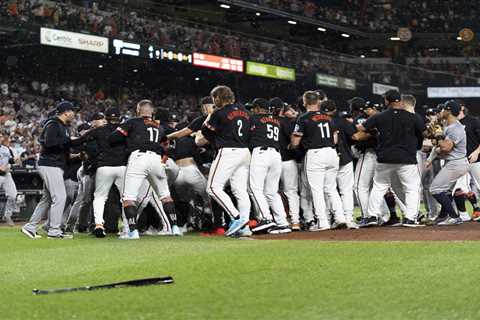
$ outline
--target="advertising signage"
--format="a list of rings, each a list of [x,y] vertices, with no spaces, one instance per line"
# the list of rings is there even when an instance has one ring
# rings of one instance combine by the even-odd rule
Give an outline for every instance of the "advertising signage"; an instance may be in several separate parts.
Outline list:
[[[255,62],[247,61],[246,68],[246,73],[250,75],[272,78],[276,79],[285,80],[295,81],[296,77],[295,73],[295,69],[266,64],[259,63]]]
[[[387,85],[379,83],[373,83],[372,86],[372,90],[373,94],[379,95],[383,95],[386,92],[390,90],[399,90],[399,87],[390,85]]]
[[[316,76],[316,81],[317,85],[324,86],[334,87],[339,88],[351,90],[356,90],[356,81],[353,79],[341,77],[332,76],[330,75],[317,73]]]
[[[480,97],[480,87],[427,87],[427,96],[430,98],[476,98]]]
[[[243,72],[243,61],[241,60],[225,57],[219,56],[200,53],[193,53],[193,65],[198,66],[223,70],[230,71],[239,72]]]
[[[42,45],[46,45],[67,48],[79,50],[90,51],[101,53],[109,53],[109,42],[108,38],[102,37],[79,33],[65,31],[61,30],[46,28],[41,27],[40,32],[40,42]]]

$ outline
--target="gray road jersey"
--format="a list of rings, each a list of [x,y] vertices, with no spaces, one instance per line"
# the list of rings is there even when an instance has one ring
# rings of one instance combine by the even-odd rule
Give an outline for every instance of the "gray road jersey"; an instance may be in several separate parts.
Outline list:
[[[466,157],[466,146],[467,144],[465,127],[457,120],[456,122],[448,126],[444,129],[444,133],[445,137],[453,142],[454,146],[452,150],[449,154],[444,157],[445,160],[453,160],[462,158]]]
[[[1,145],[0,148],[0,164],[1,166],[6,165],[9,163],[9,158],[10,160],[11,156],[9,149],[5,146]]]

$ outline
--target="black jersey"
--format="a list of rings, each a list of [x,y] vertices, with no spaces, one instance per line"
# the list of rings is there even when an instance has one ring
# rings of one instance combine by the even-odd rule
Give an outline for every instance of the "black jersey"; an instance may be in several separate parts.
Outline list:
[[[252,149],[256,147],[270,147],[279,150],[280,148],[279,138],[281,125],[279,117],[269,114],[257,114],[251,116],[250,121],[250,146]]]
[[[478,118],[468,115],[459,121],[464,125],[467,137],[467,155],[469,155],[479,147],[480,143],[480,121]],[[480,158],[476,162],[480,162]]]
[[[203,115],[194,119],[188,126],[189,129],[194,132],[201,130],[202,126],[205,121],[207,117]]]
[[[301,142],[303,147],[307,150],[312,149],[317,149],[327,147],[335,147],[334,138],[334,134],[337,130],[330,116],[324,114],[319,111],[315,111],[313,112],[306,112],[299,117],[296,123],[293,134],[297,136],[301,136],[302,138]]]
[[[353,124],[349,122],[345,119],[337,116],[333,120],[335,124],[339,131],[339,140],[337,145],[337,149],[340,160],[340,166],[345,165],[353,161],[353,157],[351,149],[352,140],[352,136],[355,134],[356,130]]]
[[[194,158],[197,153],[197,147],[195,143],[195,139],[191,136],[187,136],[181,138],[170,141],[168,153],[169,157],[175,160],[179,160],[187,158]]]
[[[360,152],[364,153],[368,149],[376,149],[377,145],[377,135],[378,133],[375,128],[371,130],[367,130],[367,132],[371,135],[368,139],[360,141],[357,141],[355,144],[356,149]],[[363,124],[368,119],[366,116],[362,115],[354,119],[354,124],[355,128],[358,124]]]
[[[121,124],[114,133],[118,132],[126,138],[126,145],[127,153],[129,154],[134,151],[138,150],[143,152],[148,151],[154,152],[160,155],[164,155],[164,147],[162,143],[166,141],[165,130],[160,124],[160,122],[151,118],[132,118]],[[115,140],[110,139],[110,143],[115,143]]]
[[[248,148],[248,144],[250,127],[250,116],[247,110],[242,105],[236,104],[231,104],[215,110],[211,115],[202,128],[202,133],[206,139],[210,141],[215,140],[215,146],[218,148]]]
[[[104,126],[94,129],[88,132],[82,139],[93,140],[97,143],[97,155],[96,157],[97,167],[110,166],[122,166],[126,165],[128,159],[125,144],[121,143],[109,143],[109,137],[116,129],[118,125],[109,123]]]
[[[283,161],[297,160],[298,158],[297,152],[295,150],[287,149],[291,141],[291,135],[294,129],[296,120],[292,120],[288,118],[282,117],[280,120],[280,129],[279,140],[280,150],[281,156]]]

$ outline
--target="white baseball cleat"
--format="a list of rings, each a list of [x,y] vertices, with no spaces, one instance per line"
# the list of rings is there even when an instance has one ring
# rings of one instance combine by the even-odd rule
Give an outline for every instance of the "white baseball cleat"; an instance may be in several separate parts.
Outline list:
[[[173,234],[171,235],[178,236],[183,236],[183,232],[177,225],[173,225],[171,229],[172,229],[171,233]]]
[[[467,212],[459,212],[460,219],[464,222],[467,222],[472,220],[470,216]]]
[[[140,238],[138,230],[134,229],[136,230],[130,231],[128,232],[121,235],[120,235],[119,239],[126,240],[135,240],[140,239]]]

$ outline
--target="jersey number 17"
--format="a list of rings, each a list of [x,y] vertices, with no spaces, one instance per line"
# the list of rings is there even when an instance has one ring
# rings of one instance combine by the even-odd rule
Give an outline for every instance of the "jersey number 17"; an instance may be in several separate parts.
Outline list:
[[[159,135],[159,129],[151,127],[148,127],[147,130],[149,131],[150,137],[150,141],[156,143],[158,143]]]

